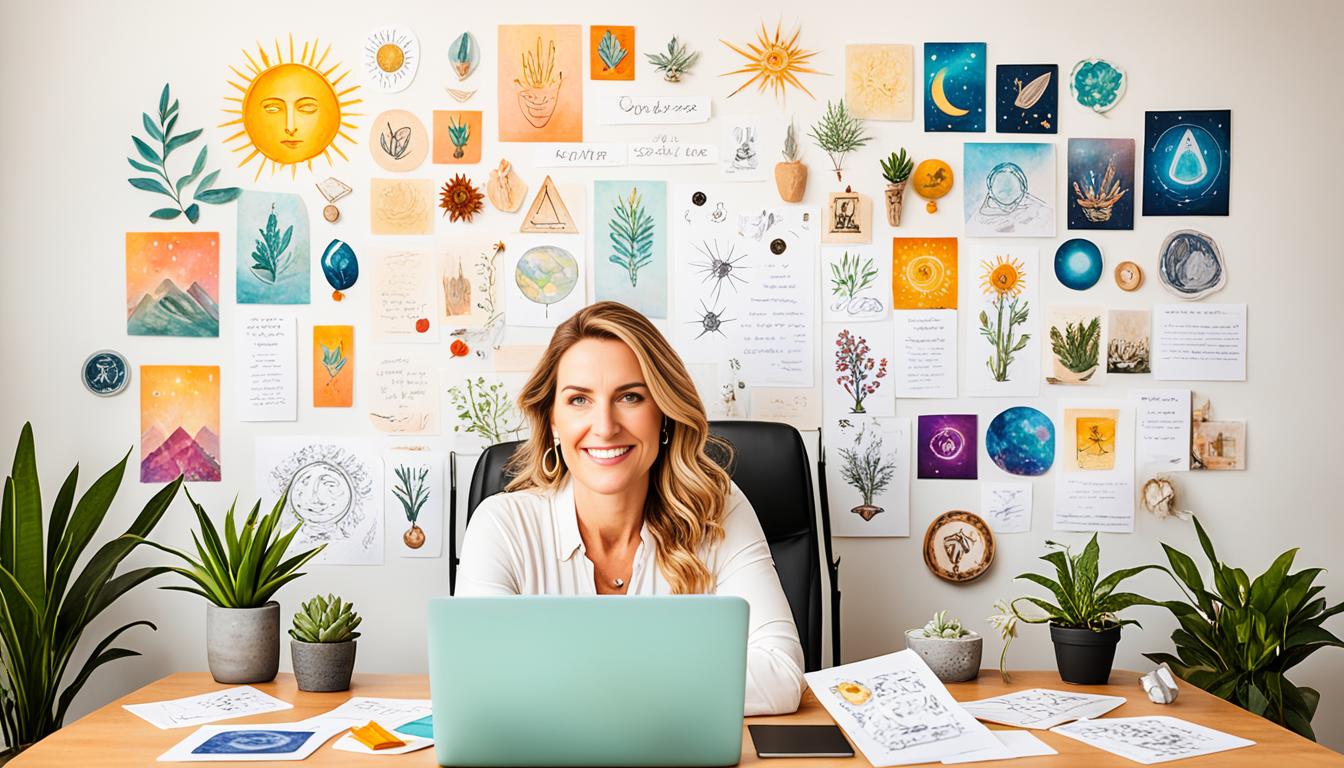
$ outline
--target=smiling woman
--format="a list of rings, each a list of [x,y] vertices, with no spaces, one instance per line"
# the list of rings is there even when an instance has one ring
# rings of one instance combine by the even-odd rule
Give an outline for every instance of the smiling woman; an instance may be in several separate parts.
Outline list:
[[[801,696],[803,657],[796,627],[755,511],[724,470],[705,451],[710,438],[706,413],[682,361],[661,334],[643,315],[617,302],[603,302],[586,307],[560,325],[518,400],[532,427],[532,436],[514,456],[509,491],[486,499],[473,514],[463,545],[457,595],[560,594],[714,594],[742,596],[750,605],[746,715],[794,712]]]

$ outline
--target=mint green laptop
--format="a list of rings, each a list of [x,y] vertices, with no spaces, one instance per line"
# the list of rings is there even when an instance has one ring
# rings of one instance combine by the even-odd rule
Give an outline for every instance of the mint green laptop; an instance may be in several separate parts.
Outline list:
[[[428,620],[429,668],[436,756],[439,765],[466,766],[729,766],[739,762],[743,729],[748,603],[737,596],[543,596],[434,598],[430,601]]]

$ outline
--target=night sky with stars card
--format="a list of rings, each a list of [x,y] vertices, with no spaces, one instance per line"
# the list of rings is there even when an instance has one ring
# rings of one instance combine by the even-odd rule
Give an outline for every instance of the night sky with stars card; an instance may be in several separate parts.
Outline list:
[[[996,65],[996,118],[997,132],[1006,133],[1054,134],[1058,133],[1058,66],[1053,64],[1029,65],[1005,65]]]
[[[1067,176],[1068,210],[1068,229],[1083,230],[1133,230],[1135,187],[1135,141],[1131,139],[1107,139],[1069,138],[1068,143]]]
[[[1229,211],[1231,110],[1189,110],[1185,111],[1149,111],[1145,113],[1145,126],[1143,216],[1171,216],[1188,215],[1227,216]]]
[[[985,92],[986,72],[986,43],[931,43],[924,43],[924,80],[925,88],[924,111],[924,128],[926,132],[984,132],[986,128],[986,96]]]

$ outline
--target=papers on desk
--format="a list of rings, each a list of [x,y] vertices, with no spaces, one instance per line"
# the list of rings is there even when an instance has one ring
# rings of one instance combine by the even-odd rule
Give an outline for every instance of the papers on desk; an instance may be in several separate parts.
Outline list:
[[[349,733],[343,734],[333,745],[333,749],[371,755],[393,755],[416,751],[433,745],[432,732],[427,726],[431,715],[431,704],[429,699],[400,699],[365,697],[353,697],[335,709],[304,721],[305,724],[335,726],[338,730],[361,726],[373,720],[406,741],[406,746],[374,750],[361,743]]]
[[[998,741],[1000,746],[965,753],[941,760],[943,764],[954,764],[1059,754],[1055,750],[1027,731],[990,731]]]
[[[906,650],[875,658],[805,674],[806,680],[820,702],[872,765],[880,767],[936,761],[975,750],[1001,748],[1001,744],[987,728],[962,709],[922,659],[912,651]]]
[[[1046,729],[1075,720],[1101,716],[1125,703],[1125,697],[1109,696],[1035,688],[962,704],[965,710],[978,719],[1021,728]]]
[[[158,762],[193,762],[292,761],[305,759],[330,738],[340,732],[342,726],[331,724],[312,724],[298,722],[249,725],[209,725],[203,726],[158,757]]]
[[[1125,717],[1099,720],[1084,720],[1052,728],[1051,731],[1143,764],[1156,764],[1254,745],[1255,742],[1172,717],[1165,716]]]
[[[234,688],[178,699],[147,703],[123,705],[123,708],[161,729],[167,729],[197,726],[217,721],[291,709],[293,705],[261,692],[250,686],[240,686]]]

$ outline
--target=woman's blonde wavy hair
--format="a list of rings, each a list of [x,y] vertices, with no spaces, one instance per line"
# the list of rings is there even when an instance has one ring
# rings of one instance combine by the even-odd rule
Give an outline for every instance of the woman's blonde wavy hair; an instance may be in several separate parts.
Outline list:
[[[552,445],[551,418],[556,396],[559,359],[582,339],[620,340],[633,351],[655,404],[667,419],[668,444],[663,445],[650,470],[649,491],[645,502],[644,519],[657,544],[656,562],[674,594],[707,593],[715,587],[711,573],[696,552],[702,545],[719,543],[724,535],[723,520],[730,488],[729,474],[705,452],[709,443],[730,457],[728,443],[709,435],[706,412],[684,364],[661,333],[641,314],[618,302],[601,302],[585,307],[557,327],[542,358],[520,394],[519,407],[530,423],[531,435],[512,458],[507,470],[514,476],[505,490],[541,489],[555,490],[565,482],[569,469],[558,459],[559,470],[549,477],[543,470],[543,455]]]

